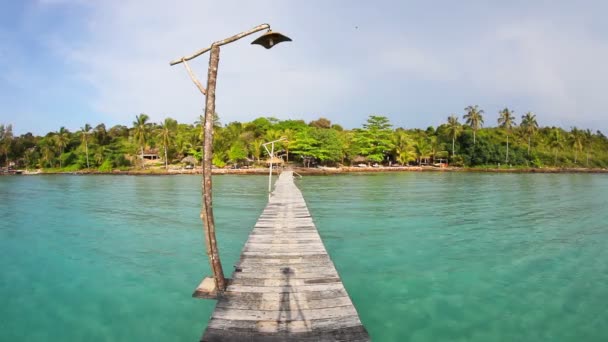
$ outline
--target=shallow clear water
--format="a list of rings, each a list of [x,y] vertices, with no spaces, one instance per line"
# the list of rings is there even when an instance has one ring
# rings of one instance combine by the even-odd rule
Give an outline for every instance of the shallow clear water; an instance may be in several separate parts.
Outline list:
[[[608,177],[599,175],[470,174],[452,173],[404,173],[389,174],[306,177],[298,181],[325,243],[372,338],[379,341],[606,341],[608,332]],[[215,303],[189,297],[204,275],[209,275],[198,214],[200,207],[200,178],[196,176],[147,177],[123,176],[44,176],[36,177],[0,177],[0,340],[48,340],[193,341],[199,338]],[[224,267],[229,274],[251,229],[266,202],[266,178],[262,176],[223,176],[214,178],[216,219]]]

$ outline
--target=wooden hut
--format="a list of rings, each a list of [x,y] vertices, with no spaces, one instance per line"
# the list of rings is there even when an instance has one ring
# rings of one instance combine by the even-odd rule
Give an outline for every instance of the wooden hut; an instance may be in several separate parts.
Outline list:
[[[271,160],[269,157],[266,161],[267,166],[268,164],[269,166],[272,161],[273,166],[274,165],[281,165],[281,167],[284,163],[284,160],[281,158],[275,156]]]

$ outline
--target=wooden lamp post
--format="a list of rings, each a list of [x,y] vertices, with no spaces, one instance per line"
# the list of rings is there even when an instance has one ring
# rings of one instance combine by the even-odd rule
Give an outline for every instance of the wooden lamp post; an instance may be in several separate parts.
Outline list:
[[[170,62],[171,66],[183,63],[190,77],[201,93],[206,96],[204,126],[203,157],[203,170],[202,191],[203,203],[200,216],[203,222],[203,227],[206,245],[206,249],[213,275],[213,279],[205,278],[193,295],[206,298],[216,298],[221,295],[227,286],[222,267],[216,240],[215,227],[212,203],[212,164],[213,122],[215,110],[215,93],[220,47],[238,40],[244,37],[263,30],[268,31],[250,44],[257,44],[269,49],[277,44],[291,39],[277,32],[270,31],[270,24],[263,24],[223,40],[214,42],[211,46],[200,50],[189,56],[182,57]],[[187,62],[203,54],[210,51],[207,85],[206,90],[193,73]]]

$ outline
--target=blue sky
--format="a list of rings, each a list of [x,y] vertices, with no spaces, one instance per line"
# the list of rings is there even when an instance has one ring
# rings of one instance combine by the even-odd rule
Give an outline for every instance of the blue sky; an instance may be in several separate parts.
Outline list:
[[[606,83],[608,79],[608,23],[603,17],[608,11],[608,1],[287,1],[190,1],[0,0],[0,123],[12,123],[17,134],[28,132],[43,134],[63,126],[74,131],[85,124],[130,125],[137,114],[145,112],[156,122],[170,116],[182,122],[194,122],[203,109],[203,99],[181,66],[169,67],[169,61],[266,21],[294,40],[269,50],[250,45],[251,37],[222,48],[217,89],[217,110],[222,122],[248,121],[260,116],[311,120],[322,116],[348,127],[359,127],[370,114],[387,115],[395,126],[424,128],[442,123],[453,113],[461,116],[466,105],[477,104],[484,109],[486,126],[495,126],[498,111],[508,105],[518,118],[527,111],[536,113],[540,124],[608,130]],[[205,81],[207,54],[191,63],[199,78]]]

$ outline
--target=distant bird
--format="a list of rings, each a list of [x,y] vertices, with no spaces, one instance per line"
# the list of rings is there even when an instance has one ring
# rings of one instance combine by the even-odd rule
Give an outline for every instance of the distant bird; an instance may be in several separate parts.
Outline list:
[[[358,26],[355,26],[355,29],[358,29]]]

